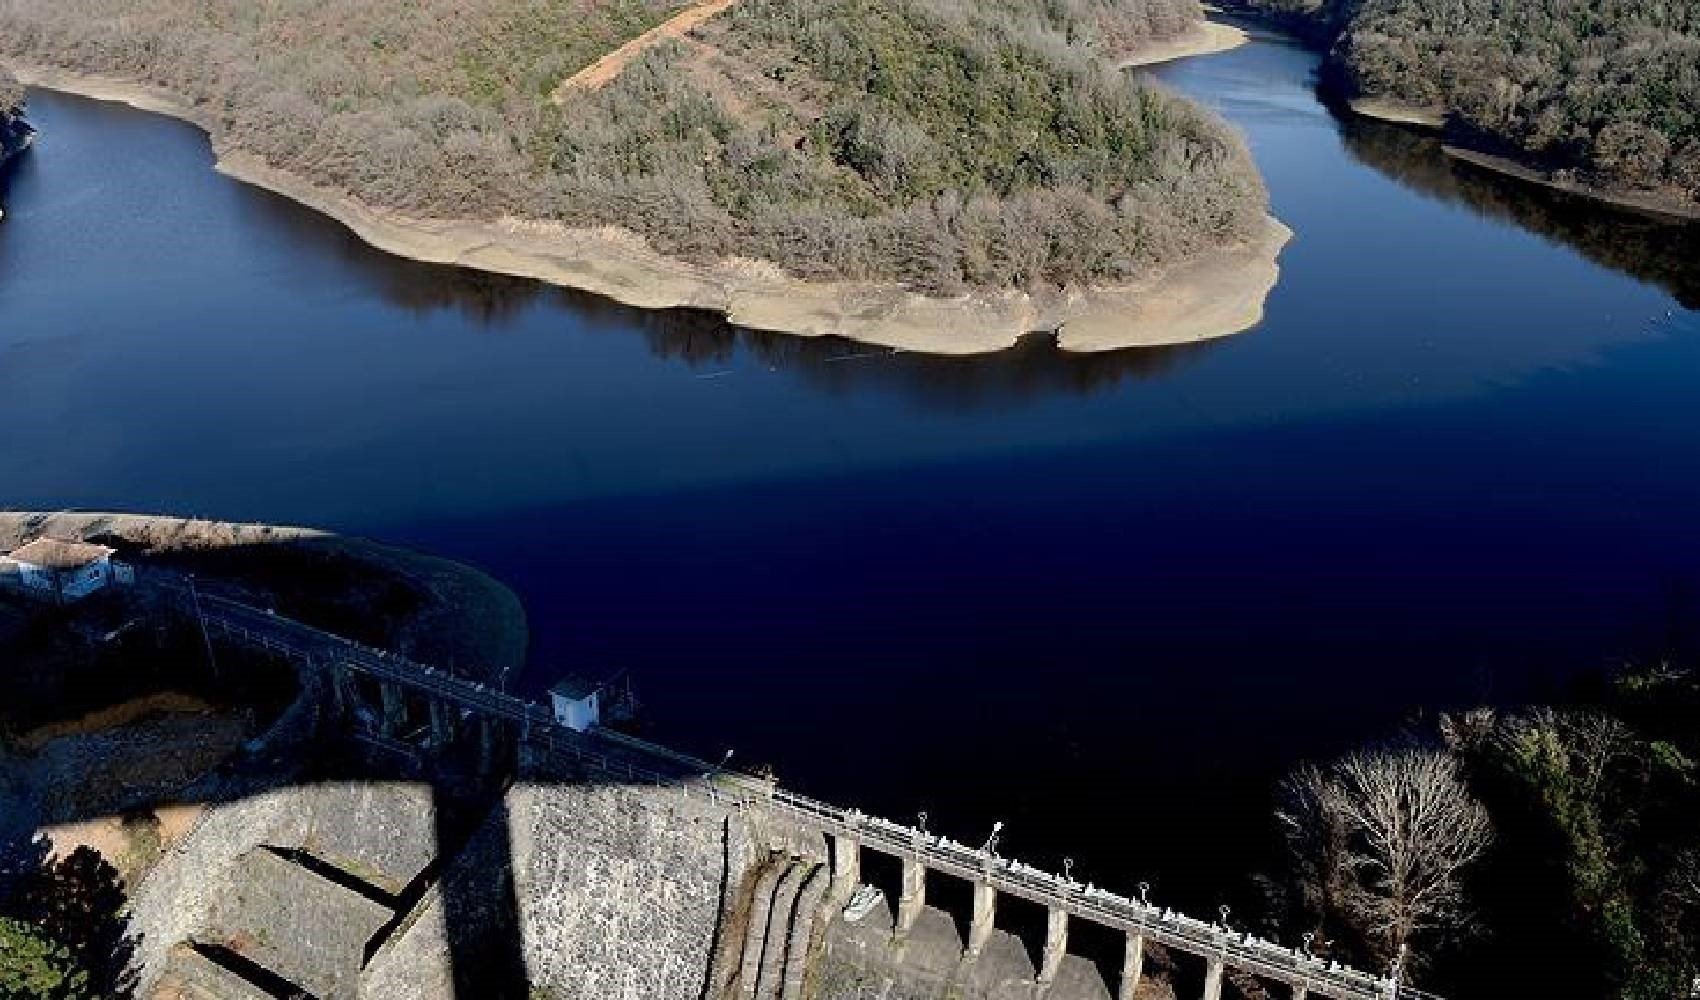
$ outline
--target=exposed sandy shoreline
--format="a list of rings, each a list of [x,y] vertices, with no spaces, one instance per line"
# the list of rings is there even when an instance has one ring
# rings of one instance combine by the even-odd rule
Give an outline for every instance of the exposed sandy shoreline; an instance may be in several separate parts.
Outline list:
[[[1168,40],[1146,44],[1120,59],[1117,64],[1121,69],[1154,65],[1183,58],[1219,53],[1239,47],[1249,40],[1248,31],[1236,26],[1206,19],[1184,34]]]
[[[1082,307],[1060,330],[1056,339],[1061,349],[1078,352],[1105,351],[1127,346],[1125,340],[1128,330],[1161,330],[1167,339],[1150,343],[1178,344],[1205,340],[1249,329],[1262,321],[1265,300],[1279,278],[1278,257],[1294,233],[1271,216],[1258,243],[1189,262],[1142,286],[1112,291],[1083,293]]]
[[[890,348],[942,355],[967,355],[1005,350],[1029,333],[1061,329],[1058,344],[1069,351],[1100,351],[1191,342],[1238,333],[1261,321],[1263,301],[1278,276],[1277,257],[1292,233],[1271,217],[1261,238],[1196,259],[1134,285],[1071,290],[1043,297],[1012,291],[934,299],[878,283],[801,281],[766,262],[737,258],[702,267],[657,254],[636,234],[616,228],[573,229],[559,224],[518,219],[493,221],[421,219],[374,207],[270,166],[251,154],[216,148],[218,171],[277,193],[340,221],[368,244],[397,256],[524,277],[585,290],[631,306],[650,309],[690,307],[723,313],[735,325],[803,336],[835,335]],[[168,95],[136,83],[7,61],[8,67],[26,84],[129,105],[207,126],[200,114]]]
[[[1392,98],[1378,97],[1360,97],[1348,101],[1352,111],[1365,117],[1388,122],[1434,129],[1442,128],[1445,124],[1445,110],[1407,104]]]
[[[1506,158],[1450,145],[1442,145],[1447,156],[1481,168],[1563,192],[1631,210],[1677,220],[1700,221],[1700,205],[1691,201],[1681,202],[1652,193],[1621,192],[1608,190],[1581,183],[1558,180],[1542,171]]]

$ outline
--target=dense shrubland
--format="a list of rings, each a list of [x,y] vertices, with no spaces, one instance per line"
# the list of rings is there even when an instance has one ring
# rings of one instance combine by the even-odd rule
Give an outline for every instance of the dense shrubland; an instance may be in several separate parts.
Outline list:
[[[25,59],[149,81],[193,102],[221,143],[382,206],[438,216],[517,217],[630,227],[665,252],[699,261],[734,255],[767,259],[803,276],[900,279],[928,290],[1122,280],[1258,231],[1265,196],[1241,143],[1223,124],[1187,103],[1111,72],[1098,57],[1183,31],[1199,17],[1195,0],[746,0],[685,39],[656,46],[601,90],[548,99],[560,81],[614,45],[671,15],[678,0],[481,0],[375,4],[358,0],[208,4],[184,0],[0,0],[0,50]]]
[[[1220,124],[1174,98],[1108,75],[1078,44],[1102,22],[1059,4],[1034,11],[868,0],[747,0],[701,33],[701,42],[656,50],[608,88],[566,106],[548,143],[548,174],[557,179],[555,214],[592,222],[612,204],[687,257],[715,256],[749,247],[801,274],[870,277],[894,273],[925,288],[1127,279],[1150,266],[1248,235],[1261,219],[1262,192],[1239,144]]]
[[[1461,139],[1487,151],[1509,155],[1603,187],[1659,191],[1687,200],[1700,200],[1700,0],[1244,0],[1248,6],[1309,25],[1335,41],[1332,59],[1353,92],[1446,108]]]

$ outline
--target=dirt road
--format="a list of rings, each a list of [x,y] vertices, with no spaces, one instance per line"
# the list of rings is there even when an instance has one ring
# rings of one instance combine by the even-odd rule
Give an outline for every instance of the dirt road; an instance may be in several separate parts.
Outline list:
[[[573,91],[595,91],[613,79],[629,64],[652,46],[664,40],[682,37],[698,26],[734,5],[738,0],[705,0],[681,11],[661,24],[634,38],[563,81],[553,92],[552,99],[558,104],[564,102]]]

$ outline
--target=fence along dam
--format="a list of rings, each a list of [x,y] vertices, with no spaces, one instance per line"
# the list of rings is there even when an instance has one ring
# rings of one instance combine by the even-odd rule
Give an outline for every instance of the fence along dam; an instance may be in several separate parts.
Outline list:
[[[1161,951],[1180,995],[1219,1000],[1230,975],[1299,1000],[1436,1000],[1400,982],[1398,969],[1372,975],[1233,929],[1224,918],[1211,923],[1119,894],[1001,856],[996,831],[978,848],[911,826],[790,793],[770,779],[739,773],[597,725],[565,725],[550,708],[225,598],[182,595],[174,602],[200,619],[210,642],[237,644],[293,663],[318,714],[316,724],[405,763],[417,773],[455,769],[464,781],[508,782],[502,836],[512,857],[495,861],[512,872],[518,937],[534,996],[615,997],[646,1000],[797,1000],[809,997],[973,997],[1041,1000],[1151,997],[1147,958]],[[430,936],[430,921],[399,913],[381,947],[368,940],[362,968],[332,977],[318,993],[295,986],[301,996],[435,997],[430,958],[453,950]],[[1000,900],[1043,911],[1045,933],[1036,954],[1000,924]],[[1070,932],[1083,926],[1122,942],[1119,969],[1071,953]],[[966,929],[929,902],[929,888],[952,880],[972,894]],[[864,869],[877,861],[901,871],[894,908],[863,885]],[[245,838],[287,857],[313,848],[272,845],[251,818],[230,818],[221,838]],[[143,884],[138,909],[174,905]],[[223,821],[216,809],[196,835]]]

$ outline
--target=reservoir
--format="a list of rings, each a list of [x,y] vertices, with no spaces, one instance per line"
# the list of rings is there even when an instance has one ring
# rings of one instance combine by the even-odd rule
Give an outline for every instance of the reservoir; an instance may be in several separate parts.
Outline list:
[[[654,738],[751,767],[770,763],[787,785],[978,843],[999,819],[1006,853],[1122,891],[1149,880],[1154,901],[1204,912],[1241,898],[1270,838],[1269,785],[1294,762],[1384,737],[1438,709],[1548,697],[1591,670],[1695,651],[1700,627],[1700,237],[1450,165],[1432,141],[1395,127],[1340,120],[1314,96],[1315,56],[1275,37],[1154,71],[1162,83],[1211,105],[1246,133],[1282,220],[1296,231],[1262,325],[1240,337],[1184,348],[1067,357],[1037,338],[1004,355],[946,360],[732,329],[711,316],[642,313],[569,291],[385,257],[306,209],[217,175],[204,135],[176,121],[50,92],[31,95],[41,142],[0,184],[0,502],[19,508],[129,509],[313,525],[422,548],[482,566],[518,590],[533,624],[532,668],[514,686],[537,691],[561,673],[634,672]]]

